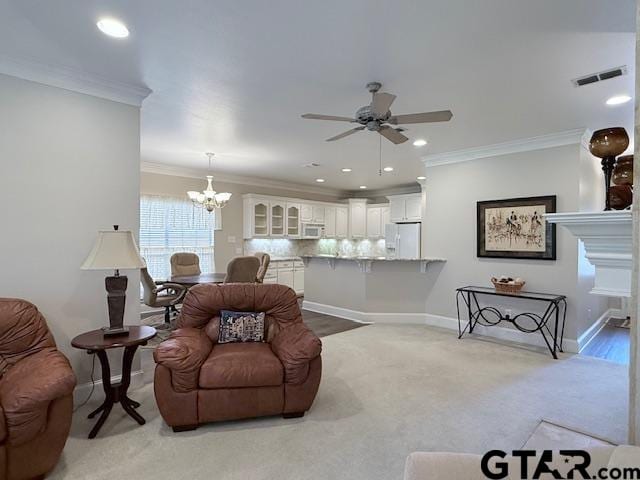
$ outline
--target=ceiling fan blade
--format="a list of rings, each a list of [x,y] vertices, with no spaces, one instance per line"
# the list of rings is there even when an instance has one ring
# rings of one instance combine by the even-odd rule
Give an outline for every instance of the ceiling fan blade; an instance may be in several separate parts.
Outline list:
[[[301,115],[301,117],[307,119],[323,120],[340,121],[351,122],[355,122],[355,119],[347,117],[316,114],[309,113]]]
[[[382,93],[377,92],[373,94],[373,99],[371,105],[371,109],[374,114],[380,116],[384,116],[388,112],[391,105],[395,101],[396,96],[392,94],[382,92]]]
[[[395,125],[400,124],[427,123],[440,122],[445,122],[450,120],[454,114],[449,110],[445,110],[443,111],[439,111],[420,113],[400,115],[395,115],[389,118],[387,122]]]
[[[403,143],[409,139],[407,137],[395,129],[388,126],[382,126],[378,132],[383,136],[395,144],[399,144]]]
[[[325,141],[335,141],[341,139],[357,132],[360,131],[364,130],[365,126],[360,126],[362,127],[357,127],[330,138]]]

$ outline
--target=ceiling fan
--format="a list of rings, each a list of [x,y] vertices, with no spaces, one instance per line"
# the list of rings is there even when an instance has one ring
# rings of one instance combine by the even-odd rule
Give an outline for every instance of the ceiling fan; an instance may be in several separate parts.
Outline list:
[[[450,110],[398,115],[393,115],[389,110],[396,97],[392,94],[379,91],[382,86],[380,82],[370,82],[365,86],[372,94],[372,100],[370,105],[363,106],[356,111],[355,118],[308,113],[301,116],[306,119],[340,121],[361,124],[359,126],[328,139],[325,141],[335,141],[365,129],[376,131],[394,144],[401,144],[409,139],[402,132],[402,128],[394,128],[390,125],[443,122],[449,121],[453,115]]]

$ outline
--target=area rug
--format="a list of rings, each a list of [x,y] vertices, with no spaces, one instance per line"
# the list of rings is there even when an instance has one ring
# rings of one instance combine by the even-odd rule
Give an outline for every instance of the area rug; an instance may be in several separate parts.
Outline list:
[[[544,350],[519,348],[480,338],[457,339],[453,332],[427,327],[376,324],[323,338],[323,375],[319,393],[310,411],[301,419],[273,417],[205,425],[192,432],[174,433],[163,422],[155,405],[152,384],[130,393],[131,398],[141,402],[140,412],[148,422],[140,427],[117,406],[95,440],[85,438],[93,423],[85,415],[101,401],[101,394],[76,413],[63,458],[49,478],[99,480],[126,478],[159,480],[181,478],[229,480],[317,480],[338,479],[386,480],[401,479],[406,456],[413,451],[444,451],[482,453],[493,448],[509,451],[521,447],[543,419],[602,436],[620,444],[626,440],[628,382],[628,367],[595,358],[564,354],[555,361]]]

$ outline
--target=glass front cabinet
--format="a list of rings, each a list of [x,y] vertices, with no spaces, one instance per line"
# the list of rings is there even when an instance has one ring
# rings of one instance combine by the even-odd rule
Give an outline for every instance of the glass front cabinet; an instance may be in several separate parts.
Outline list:
[[[255,202],[252,209],[253,219],[253,236],[258,237],[265,237],[269,236],[269,204],[266,202]]]
[[[271,227],[271,236],[276,237],[280,237],[284,236],[285,232],[285,209],[284,204],[272,202],[270,207],[271,215],[270,221]]]
[[[285,235],[290,238],[300,238],[301,234],[301,223],[300,208],[300,204],[294,203],[287,203],[286,212],[286,226],[287,230]]]

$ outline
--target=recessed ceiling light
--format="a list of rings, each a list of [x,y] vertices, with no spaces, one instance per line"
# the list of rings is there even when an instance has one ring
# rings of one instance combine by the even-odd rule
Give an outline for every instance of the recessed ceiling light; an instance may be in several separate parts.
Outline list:
[[[321,178],[317,178],[315,181],[319,183],[324,183],[325,181],[325,179]]]
[[[614,96],[610,98],[606,101],[606,104],[611,106],[620,105],[628,102],[632,99],[630,96],[626,95],[620,95],[618,96]]]
[[[341,171],[345,173],[353,172],[352,171],[352,169],[350,168],[342,168]]]
[[[417,180],[426,180],[426,177],[424,176],[419,176],[418,175]]]
[[[419,147],[425,146],[427,143],[427,141],[423,139],[418,139],[413,142],[413,144],[414,146]]]
[[[129,31],[124,23],[112,18],[102,18],[96,24],[100,31],[109,36],[117,38],[125,38],[129,36]]]
[[[387,166],[389,167],[385,167],[384,166],[383,171],[387,172],[391,172],[395,169],[393,167]]]
[[[368,187],[365,185],[360,185],[359,188],[361,189],[365,189]]]

